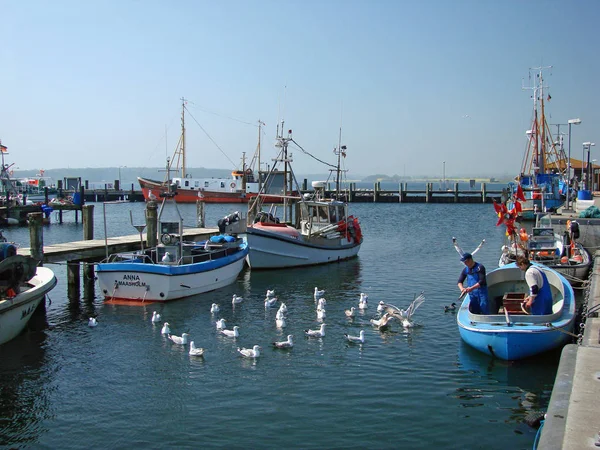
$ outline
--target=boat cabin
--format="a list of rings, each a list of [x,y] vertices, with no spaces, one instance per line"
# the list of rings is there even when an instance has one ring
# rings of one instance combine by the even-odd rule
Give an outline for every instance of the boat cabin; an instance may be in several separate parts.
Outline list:
[[[301,228],[301,233],[306,235],[313,234],[328,228],[332,225],[336,225],[341,221],[346,219],[347,215],[347,206],[344,202],[336,201],[308,201],[301,204],[301,218],[300,222]]]

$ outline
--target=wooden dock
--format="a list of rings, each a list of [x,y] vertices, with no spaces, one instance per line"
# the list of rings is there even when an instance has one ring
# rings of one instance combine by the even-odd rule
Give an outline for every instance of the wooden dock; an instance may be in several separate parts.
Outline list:
[[[99,261],[113,253],[134,251],[139,250],[141,246],[139,233],[133,235],[114,237],[105,239],[84,240],[50,245],[43,247],[43,263],[80,262],[95,262]],[[189,228],[184,230],[183,236],[184,240],[189,240],[193,241],[204,240],[219,233],[218,228]],[[31,248],[18,248],[18,254],[26,256],[31,256]],[[148,245],[146,236],[142,235],[145,249]]]

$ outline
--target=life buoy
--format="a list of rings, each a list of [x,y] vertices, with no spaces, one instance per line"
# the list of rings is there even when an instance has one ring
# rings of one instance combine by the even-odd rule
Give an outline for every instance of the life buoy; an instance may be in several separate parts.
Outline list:
[[[232,189],[236,187],[236,185],[233,181],[230,185],[230,186]]]

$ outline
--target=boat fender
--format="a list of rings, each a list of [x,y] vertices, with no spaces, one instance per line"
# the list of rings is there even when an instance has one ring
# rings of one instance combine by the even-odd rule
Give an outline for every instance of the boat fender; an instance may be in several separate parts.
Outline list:
[[[0,261],[10,257],[15,256],[17,255],[17,251],[16,247],[12,244],[11,243],[3,242],[4,243],[0,243]]]
[[[580,231],[579,224],[578,222],[573,220],[570,224],[570,231],[572,235],[573,239],[578,239],[580,236]]]
[[[524,418],[524,422],[528,425],[533,428],[539,428],[540,425],[545,416],[545,413],[540,411],[532,411]]]

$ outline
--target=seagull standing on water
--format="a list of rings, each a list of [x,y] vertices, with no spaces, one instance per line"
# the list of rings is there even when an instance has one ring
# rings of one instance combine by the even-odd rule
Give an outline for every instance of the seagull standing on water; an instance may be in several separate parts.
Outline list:
[[[425,301],[425,297],[422,291],[421,294],[414,299],[406,310],[400,309],[395,306],[390,304],[386,304],[386,313],[399,320],[404,328],[409,328],[414,326],[412,319],[412,317],[419,306]]]
[[[88,326],[91,327],[96,327],[98,323],[97,324],[97,320],[93,317],[90,317],[88,321]]]
[[[242,348],[237,348],[237,350],[243,357],[250,358],[258,358],[260,355],[260,351],[261,347],[257,345],[254,345],[252,349]]]
[[[171,340],[176,344],[180,345],[184,345],[188,343],[188,339],[189,335],[186,333],[182,333],[181,337],[174,335],[169,334],[168,337]]]
[[[314,292],[314,296],[315,300],[317,300],[324,295],[325,291],[326,290],[320,290],[316,287],[315,286]]]
[[[317,318],[320,319],[324,319],[326,316],[326,310],[324,308],[321,308],[317,309]]]
[[[359,334],[359,336],[353,336],[346,334],[344,334],[345,338],[351,343],[358,343],[362,344],[365,342],[364,331],[365,330],[361,330]]]
[[[317,309],[325,309],[326,305],[327,302],[325,298],[320,298],[318,301]]]
[[[220,308],[218,304],[214,303],[212,303],[210,312],[213,314],[218,313],[220,310]]]
[[[238,304],[243,302],[243,297],[233,294],[232,300],[232,304]]]
[[[373,325],[379,328],[380,329],[387,327],[389,321],[395,317],[386,312],[380,319],[371,319],[370,322]]]
[[[385,311],[385,302],[381,301],[380,301],[377,308],[377,311],[381,313],[381,312]]]
[[[216,329],[218,330],[222,330],[226,328],[226,321],[223,317],[222,319],[217,320],[216,325]]]
[[[305,332],[306,336],[311,337],[324,337],[325,335],[325,330],[326,324],[321,324],[319,330],[311,330],[309,329],[305,330]]]
[[[161,321],[162,320],[161,316],[157,311],[153,311],[152,319],[150,320],[154,323],[157,323]]]
[[[360,294],[359,305],[358,304],[360,310],[361,309],[363,310],[368,308],[368,295],[364,293],[362,293]]]
[[[288,311],[287,306],[282,302],[278,311],[279,311],[283,314],[286,314]]]
[[[204,352],[204,348],[199,348],[195,347],[194,341],[191,341],[190,344],[189,356],[203,356]]]
[[[274,297],[275,295],[275,290],[271,290],[267,289],[266,293],[266,297],[269,298]]]
[[[171,332],[170,327],[168,322],[164,322],[163,326],[161,330],[161,334],[165,335],[169,335]]]
[[[229,330],[225,329],[220,330],[222,334],[223,334],[226,336],[235,338],[239,337],[239,327],[234,325],[233,330]]]
[[[273,346],[276,348],[283,349],[288,349],[293,347],[293,335],[288,335],[286,341],[273,342]]]
[[[352,318],[356,316],[356,311],[354,307],[352,307],[348,310],[345,310],[345,315],[348,317]]]

